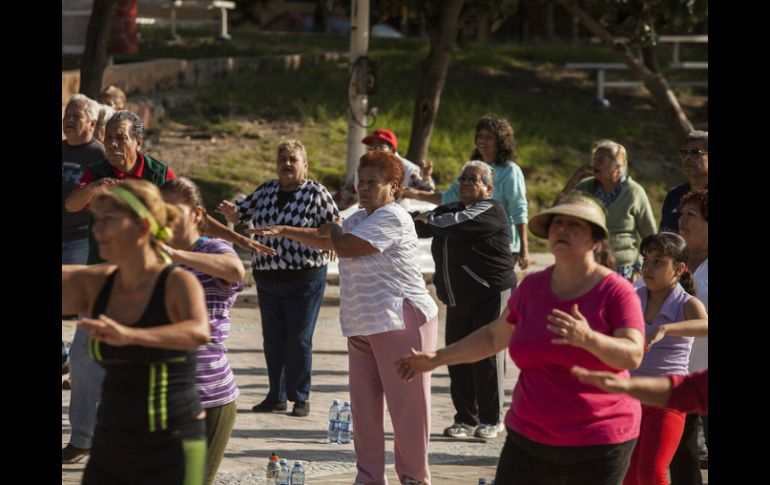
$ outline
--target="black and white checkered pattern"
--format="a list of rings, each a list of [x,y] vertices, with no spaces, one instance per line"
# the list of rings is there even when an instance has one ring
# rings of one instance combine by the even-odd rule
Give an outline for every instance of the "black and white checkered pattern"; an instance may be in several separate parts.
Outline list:
[[[254,228],[258,228],[277,225],[284,225],[298,227],[320,227],[321,224],[339,219],[339,211],[331,196],[324,186],[314,181],[307,180],[300,185],[293,197],[282,209],[278,207],[277,197],[279,190],[279,180],[269,180],[261,185],[238,205],[240,223],[252,222]],[[261,236],[256,236],[257,241],[276,250],[278,256],[271,256],[260,253],[252,253],[252,265],[255,270],[270,270],[301,269],[325,266],[328,262],[328,254],[322,251],[283,237],[278,238]]]

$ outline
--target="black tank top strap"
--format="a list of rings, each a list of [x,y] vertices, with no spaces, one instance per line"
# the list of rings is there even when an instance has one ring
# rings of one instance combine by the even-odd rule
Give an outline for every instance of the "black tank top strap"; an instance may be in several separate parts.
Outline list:
[[[166,312],[165,299],[165,293],[166,283],[170,274],[178,266],[170,264],[163,268],[157,279],[148,304],[144,313],[137,323],[136,327],[146,327],[169,323],[170,319]]]
[[[108,304],[111,291],[118,269],[117,269],[108,275],[96,299],[92,308],[91,318],[97,318],[99,314],[104,313]]]

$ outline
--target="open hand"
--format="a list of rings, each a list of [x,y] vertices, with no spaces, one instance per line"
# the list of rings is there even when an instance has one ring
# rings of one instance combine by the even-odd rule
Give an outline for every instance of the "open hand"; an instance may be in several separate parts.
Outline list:
[[[577,366],[573,366],[570,371],[573,376],[577,377],[580,382],[587,384],[592,385],[610,393],[624,393],[628,391],[629,387],[629,379],[620,377],[618,375],[608,371],[602,371],[590,370]]]
[[[98,341],[103,342],[113,346],[121,346],[130,345],[133,341],[132,336],[137,330],[121,324],[101,313],[97,319],[87,318],[81,319],[77,325],[80,329],[90,330],[90,337]]]
[[[429,352],[417,351],[412,348],[410,354],[401,358],[396,360],[395,365],[397,374],[404,380],[408,382],[421,373],[429,372],[436,368],[435,360],[436,352]]]
[[[593,332],[584,316],[579,312],[577,304],[573,304],[571,315],[557,309],[553,309],[547,319],[554,325],[547,325],[546,328],[561,337],[550,341],[555,344],[562,345],[566,344],[578,347],[583,347],[590,338]]]

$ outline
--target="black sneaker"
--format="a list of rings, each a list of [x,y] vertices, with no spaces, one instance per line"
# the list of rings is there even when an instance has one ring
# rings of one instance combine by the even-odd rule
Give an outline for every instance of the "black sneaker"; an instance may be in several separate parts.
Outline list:
[[[292,416],[303,417],[308,416],[310,409],[309,401],[298,401],[294,403],[293,409],[291,413]]]
[[[74,446],[68,443],[65,448],[62,449],[62,464],[72,464],[80,462],[84,458],[89,455],[90,449],[82,449]]]
[[[277,411],[287,411],[287,401],[279,402],[272,402],[265,400],[260,403],[251,407],[253,412],[261,413],[265,413]]]

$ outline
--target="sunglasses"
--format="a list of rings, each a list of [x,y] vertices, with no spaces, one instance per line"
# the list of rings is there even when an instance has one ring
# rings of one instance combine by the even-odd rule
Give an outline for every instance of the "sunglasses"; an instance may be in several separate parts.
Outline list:
[[[708,153],[708,152],[700,148],[694,149],[680,148],[682,149],[679,149],[679,154],[684,157],[688,156],[689,155],[694,156],[698,156],[703,155]]]

